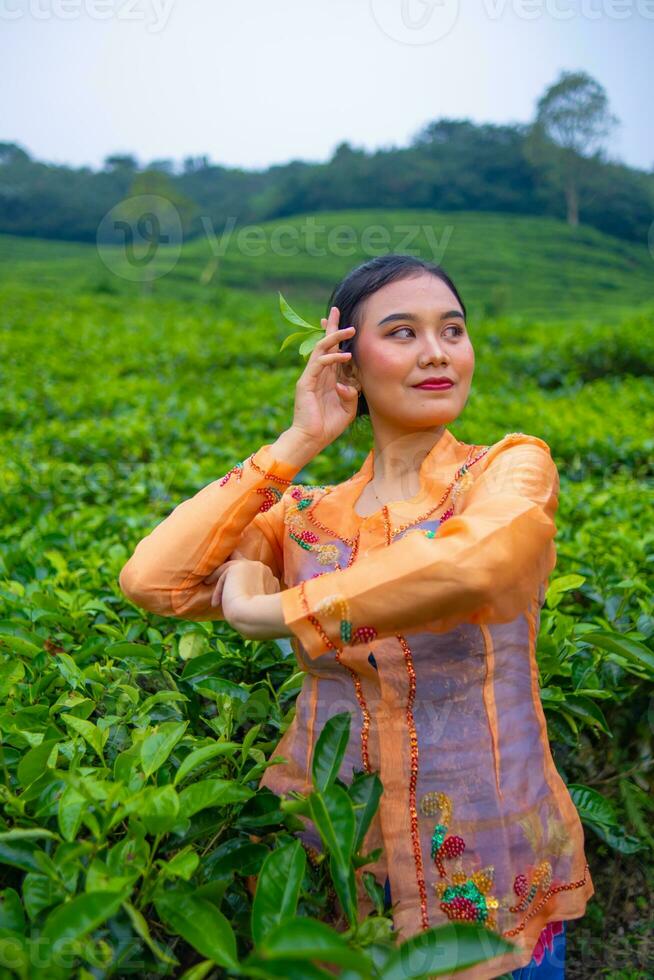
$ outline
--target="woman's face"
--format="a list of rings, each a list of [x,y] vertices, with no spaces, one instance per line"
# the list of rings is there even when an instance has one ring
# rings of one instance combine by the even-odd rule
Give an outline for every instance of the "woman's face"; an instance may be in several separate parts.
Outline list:
[[[460,415],[467,401],[474,369],[474,352],[459,302],[446,283],[432,274],[424,272],[411,278],[389,283],[368,297],[363,304],[359,326],[355,335],[356,365],[353,357],[346,367],[358,381],[367,402],[372,420],[386,419],[396,425],[418,428],[449,423]],[[414,386],[429,377],[448,377],[454,383],[450,388],[428,390]]]

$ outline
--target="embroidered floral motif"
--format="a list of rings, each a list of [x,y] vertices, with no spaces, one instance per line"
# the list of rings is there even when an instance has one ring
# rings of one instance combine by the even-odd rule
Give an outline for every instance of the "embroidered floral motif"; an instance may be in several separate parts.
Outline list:
[[[459,861],[466,847],[464,839],[457,834],[447,834],[452,816],[452,801],[445,793],[430,792],[421,797],[420,808],[426,816],[440,815],[440,819],[434,828],[431,844],[431,856],[443,881],[435,882],[434,888],[440,900],[440,908],[450,919],[483,923],[491,929],[497,929],[496,911],[500,905],[496,897],[490,894],[494,881],[494,868],[489,866],[469,874],[464,871]],[[458,859],[459,863],[454,872],[449,876],[444,861]]]
[[[265,512],[281,499],[282,493],[277,488],[269,486],[270,487],[260,488],[255,492],[265,494],[265,499],[259,510],[261,512]]]
[[[353,631],[347,599],[342,594],[334,594],[325,597],[319,602],[314,611],[327,614],[338,614],[340,619],[339,635],[342,642],[347,645],[355,645],[373,640],[377,635],[377,630],[372,626],[361,626]]]
[[[530,885],[524,874],[518,874],[514,881],[514,891],[520,900],[517,904],[509,907],[509,911],[516,913],[525,911],[532,902],[541,888],[546,893],[552,883],[552,868],[549,861],[543,860],[535,867]]]
[[[303,549],[316,554],[318,562],[322,565],[338,565],[338,548],[332,544],[320,544],[319,538],[314,531],[305,528],[301,513],[305,509],[312,504],[314,495],[311,491],[315,489],[325,490],[330,488],[318,485],[313,487],[302,485],[298,485],[291,490],[290,496],[296,503],[288,507],[285,517],[285,522],[289,530],[289,537]]]

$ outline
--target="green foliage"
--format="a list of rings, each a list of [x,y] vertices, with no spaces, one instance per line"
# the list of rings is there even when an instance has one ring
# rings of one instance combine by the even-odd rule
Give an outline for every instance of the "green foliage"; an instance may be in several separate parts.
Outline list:
[[[338,776],[350,720],[336,715],[319,735],[311,765],[312,793],[282,801],[258,783],[293,715],[302,675],[284,643],[244,641],[224,623],[167,620],[133,607],[118,590],[117,575],[138,540],[176,505],[290,424],[297,357],[282,363],[283,326],[271,300],[225,291],[216,309],[172,299],[130,302],[109,294],[60,295],[19,285],[0,288],[0,521],[0,761],[2,765],[0,955],[19,977],[220,976],[226,971],[254,976],[324,976],[326,962],[357,976],[394,975],[398,960],[380,885],[364,866],[375,859],[361,850],[382,789],[377,777],[357,772],[347,786]],[[642,358],[639,369],[590,377],[586,369],[609,330],[610,319],[536,321],[505,316],[470,327],[478,363],[469,404],[452,429],[463,440],[488,444],[510,431],[532,432],[549,442],[561,476],[557,566],[542,614],[537,650],[543,701],[558,768],[569,783],[589,836],[610,860],[652,862],[652,676],[654,672],[654,618],[652,614],[652,378]],[[446,967],[452,938],[467,963],[490,952],[488,934],[453,925],[416,940],[412,962],[431,975]],[[369,445],[353,430],[324,451],[298,477],[298,482],[329,483],[349,477]],[[303,814],[314,819],[325,854],[310,864],[296,838]],[[615,328],[624,337],[638,330],[646,346],[647,313],[625,310]],[[353,880],[359,871],[376,911],[360,922]],[[346,929],[333,927],[339,913]]]

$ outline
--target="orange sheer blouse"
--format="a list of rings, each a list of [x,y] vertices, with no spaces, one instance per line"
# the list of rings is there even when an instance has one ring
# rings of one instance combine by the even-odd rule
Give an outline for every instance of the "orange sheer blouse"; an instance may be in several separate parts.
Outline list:
[[[354,769],[378,770],[385,791],[364,843],[364,852],[382,846],[381,858],[356,872],[362,915],[372,908],[361,881],[364,869],[391,886],[394,927],[402,939],[451,919],[481,922],[516,943],[516,952],[455,974],[477,980],[519,968],[529,961],[541,930],[548,922],[581,917],[594,890],[585,857],[580,819],[551,755],[539,692],[535,648],[546,585],[557,560],[554,540],[560,478],[547,443],[535,436],[513,432],[488,447],[463,443],[446,428],[419,467],[420,489],[414,498],[392,502],[363,518],[353,507],[374,473],[374,449],[351,479],[326,487],[292,482],[299,469],[274,456],[267,444],[178,506],[140,542],[119,576],[121,590],[137,605],[161,615],[203,621],[223,618],[222,608],[209,605],[213,587],[201,581],[230,556],[264,561],[280,581],[283,612],[299,667],[306,673],[293,720],[277,746],[286,762],[269,767],[260,781],[276,793],[311,792],[311,750],[327,718],[346,709],[352,716],[351,738],[338,775],[349,783]],[[316,828],[307,819],[303,843],[321,848]]]

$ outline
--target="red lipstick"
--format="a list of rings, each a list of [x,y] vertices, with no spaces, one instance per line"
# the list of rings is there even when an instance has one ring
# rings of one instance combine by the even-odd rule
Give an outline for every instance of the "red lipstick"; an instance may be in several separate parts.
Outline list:
[[[413,387],[419,388],[425,390],[446,390],[453,386],[454,382],[450,379],[444,376],[440,376],[438,377],[431,377],[426,379]]]

